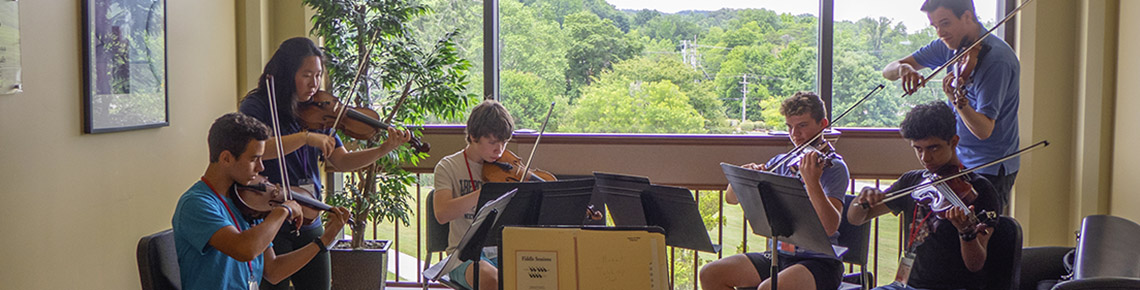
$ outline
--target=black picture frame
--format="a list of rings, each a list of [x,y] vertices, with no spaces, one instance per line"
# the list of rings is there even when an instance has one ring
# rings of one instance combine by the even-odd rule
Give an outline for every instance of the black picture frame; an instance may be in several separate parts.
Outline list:
[[[166,42],[166,0],[83,0],[84,36],[84,126],[86,133],[103,133],[169,126],[169,117]]]

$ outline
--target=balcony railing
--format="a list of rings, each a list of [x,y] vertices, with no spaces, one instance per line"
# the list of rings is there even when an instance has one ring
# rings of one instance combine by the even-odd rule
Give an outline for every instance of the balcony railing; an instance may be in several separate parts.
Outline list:
[[[718,253],[707,253],[670,247],[670,275],[674,289],[698,289],[697,270],[710,261],[738,253],[767,250],[768,239],[752,234],[738,206],[724,203],[723,188],[691,188],[703,215],[715,216],[713,226],[708,228],[710,239],[724,248]],[[425,245],[425,231],[423,204],[431,187],[420,184],[415,187],[415,199],[410,201],[417,210],[413,215],[413,222],[407,226],[396,223],[382,223],[373,225],[368,237],[393,241],[394,252],[389,255],[389,267],[388,286],[419,287],[425,282],[419,273],[423,271],[424,261],[437,262],[442,253],[427,253]],[[894,276],[900,248],[899,221],[897,217],[888,215],[873,221],[866,270],[875,276],[877,286],[889,283]],[[857,179],[851,180],[851,195],[864,186],[882,187],[890,183],[879,179]],[[848,264],[846,268],[846,273],[857,273],[861,271],[860,266]],[[420,180],[430,179],[431,173],[416,173]]]
[[[714,217],[708,227],[710,239],[723,247],[721,253],[708,253],[670,248],[670,276],[674,289],[699,289],[696,272],[708,262],[737,253],[767,250],[767,239],[751,233],[739,206],[726,204],[723,198],[724,184],[672,184],[653,180],[657,183],[688,188],[692,191],[703,216]],[[421,274],[425,261],[438,262],[442,253],[427,253],[425,245],[424,202],[433,182],[431,167],[410,168],[420,182],[415,187],[411,206],[416,209],[410,225],[387,223],[374,224],[366,235],[374,239],[392,240],[394,252],[389,255],[388,286],[421,287],[425,282]],[[845,141],[835,144],[844,153],[853,174],[848,194],[855,194],[866,185],[884,188],[894,181],[881,178],[893,178],[901,175],[905,161],[885,156],[899,156],[898,148],[884,151],[883,147],[899,147],[906,151],[910,148],[893,142],[903,142],[893,129],[841,129]],[[866,270],[874,275],[876,285],[885,285],[893,279],[900,251],[901,235],[899,217],[886,215],[873,221]],[[743,149],[739,146],[762,146],[760,155],[785,150],[787,137],[773,138],[757,138],[758,142],[749,140],[745,137],[734,137],[726,143],[723,137],[713,137],[703,141],[698,137],[680,141],[669,139],[672,143],[651,145],[656,147],[675,146],[726,148],[730,152]],[[562,135],[563,142],[553,137],[550,147],[569,146],[587,147],[599,143],[603,146],[627,145],[648,146],[647,143],[658,143],[659,136],[623,138],[617,142],[612,134],[596,138],[602,142],[593,143]],[[438,130],[434,135],[455,135],[456,139],[462,138],[462,130],[449,127]],[[847,273],[861,272],[860,266],[846,265]],[[528,140],[526,136],[516,136],[515,140],[520,144]],[[529,152],[529,148],[520,145],[515,149]],[[434,165],[435,159],[420,163]],[[438,152],[458,152],[444,148]],[[429,287],[443,287],[430,282]],[[653,138],[653,140],[636,140],[639,138]],[[856,156],[853,151],[864,153]],[[544,145],[549,140],[543,137]]]

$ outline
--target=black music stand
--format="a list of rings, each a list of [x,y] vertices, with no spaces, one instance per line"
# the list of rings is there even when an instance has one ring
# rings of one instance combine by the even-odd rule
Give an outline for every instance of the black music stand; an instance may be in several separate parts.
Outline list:
[[[441,276],[452,271],[465,261],[474,261],[473,278],[472,286],[477,289],[479,284],[481,254],[489,232],[491,232],[491,225],[498,221],[499,213],[504,211],[516,194],[516,190],[511,190],[479,207],[471,227],[466,231],[454,253],[451,253],[441,261],[425,270],[422,275],[429,280],[438,281]]]
[[[546,182],[497,183],[487,183],[482,185],[478,205],[481,206],[490,200],[498,198],[502,194],[513,190],[517,190],[514,196],[504,209],[499,212],[499,218],[494,224],[484,244],[486,246],[496,246],[502,243],[502,226],[559,225],[577,226],[599,224],[604,225],[604,219],[600,220],[587,219],[586,214],[591,202],[595,197],[593,179],[575,179]]]
[[[778,252],[775,246],[778,241],[790,242],[801,247],[836,258],[836,248],[832,246],[812,205],[803,184],[798,178],[744,168],[726,163],[720,163],[723,171],[737,197],[754,234],[771,238],[772,243],[771,288],[777,290],[778,264]]]
[[[700,214],[697,203],[689,189],[684,188],[651,184],[647,177],[595,172],[596,184],[595,188],[601,192],[616,226],[655,226],[664,229],[667,245],[682,248],[714,253],[719,252],[721,247],[712,243]]]

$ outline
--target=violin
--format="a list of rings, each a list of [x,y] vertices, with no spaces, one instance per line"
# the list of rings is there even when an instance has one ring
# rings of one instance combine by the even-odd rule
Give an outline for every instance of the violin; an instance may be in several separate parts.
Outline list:
[[[924,173],[924,186],[920,187],[911,193],[912,198],[921,203],[929,205],[933,211],[940,214],[952,208],[959,208],[969,210],[968,206],[976,200],[978,195],[971,184],[969,175],[963,175],[955,178],[951,178],[939,183],[933,183],[933,181],[941,179],[945,176],[952,176],[962,170],[962,165],[953,165],[947,164],[936,172],[930,172]]]
[[[943,90],[950,98],[954,106],[959,109],[963,109],[968,103],[966,96],[966,86],[972,82],[972,73],[975,69],[982,58],[989,50],[989,46],[982,44],[971,46],[971,42],[964,38],[958,50],[961,56],[955,63],[954,61],[955,66],[947,73],[943,80]]]
[[[297,111],[302,123],[310,130],[326,130],[335,127],[350,137],[358,139],[368,140],[383,130],[391,126],[379,121],[379,114],[374,110],[362,107],[348,107],[339,102],[339,99],[326,91],[320,90],[307,102],[299,103]],[[422,142],[418,137],[412,136],[408,142],[416,151],[425,153],[430,151],[430,143]],[[338,123],[338,115],[342,115],[348,118],[340,118]]]
[[[960,210],[966,212],[967,224],[972,225],[970,229],[977,229],[976,225],[985,224],[986,228],[996,226],[997,212],[983,211],[976,213],[967,206],[976,200],[978,195],[970,182],[968,175],[949,178],[943,178],[943,176],[952,176],[958,174],[962,169],[961,165],[948,165],[935,172],[924,173],[926,180],[922,183],[926,186],[921,186],[910,194],[918,203],[928,205],[933,213],[940,219],[946,219],[946,213],[952,210]],[[943,180],[943,182],[934,183],[937,180]]]
[[[258,175],[252,185],[235,184],[232,193],[240,206],[244,208],[243,213],[246,217],[254,219],[264,219],[272,209],[279,206],[285,202],[285,196],[281,193],[280,186],[270,183],[266,177]],[[317,218],[322,211],[328,210],[332,207],[314,198],[312,192],[302,187],[290,186],[290,197],[302,207],[303,225],[309,225]]]
[[[796,155],[792,157],[787,162],[789,168],[794,172],[798,172],[803,158],[810,152],[815,152],[819,156],[817,162],[821,162],[823,164],[823,168],[827,168],[833,165],[832,159],[841,159],[840,155],[836,152],[833,146],[827,141],[823,139],[814,139],[816,144],[806,146],[798,153],[792,153]]]
[[[917,200],[922,200],[926,197],[930,197],[933,203],[933,198],[942,198],[942,193],[935,197],[932,193],[922,194],[915,197],[914,192],[920,189],[928,189],[932,186],[937,186],[942,183],[950,182],[955,180],[979,169],[989,167],[1019,156],[1036,149],[1049,146],[1047,139],[1034,144],[1002,157],[972,168],[964,170],[956,169],[952,171],[940,169],[938,172],[942,177],[935,179],[930,179],[936,176],[927,176],[927,181],[919,184],[902,189],[890,192],[885,194],[884,199],[875,204],[857,203],[864,209],[868,209],[908,195],[908,194]],[[955,189],[948,186],[943,191],[950,193],[956,193]],[[954,199],[959,199],[957,194],[947,194],[944,196],[953,196]],[[968,180],[961,180],[967,185],[969,185]],[[958,185],[954,188],[962,189],[961,185]],[[961,202],[964,208],[969,208],[964,206],[964,202]],[[970,189],[972,192],[972,185]]]
[[[543,182],[556,180],[555,176],[550,172],[539,169],[529,168],[529,164],[524,164],[519,157],[509,150],[505,150],[501,156],[493,162],[485,162],[483,169],[483,177],[486,182],[517,182],[536,181]],[[530,155],[530,160],[533,160],[538,145],[541,139],[553,110],[555,103],[552,102],[535,142]]]
[[[554,174],[544,170],[533,168],[526,169],[526,174],[524,175],[523,171],[526,166],[522,162],[521,158],[507,149],[500,158],[493,162],[485,162],[483,169],[483,177],[486,182],[519,182],[536,181],[543,182],[556,180]]]

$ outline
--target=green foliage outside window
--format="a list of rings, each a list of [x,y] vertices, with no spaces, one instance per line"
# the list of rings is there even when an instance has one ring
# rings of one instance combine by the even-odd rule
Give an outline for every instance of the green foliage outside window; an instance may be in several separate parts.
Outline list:
[[[676,133],[754,133],[786,129],[778,110],[780,101],[798,91],[817,91],[818,18],[811,14],[794,15],[763,9],[721,9],[713,11],[685,11],[668,14],[650,10],[618,10],[603,0],[500,0],[501,98],[522,128],[537,129],[551,101],[558,104],[548,129],[553,132]],[[838,21],[834,23],[833,112],[840,113],[877,85],[888,83],[880,75],[881,68],[891,61],[902,58],[936,38],[930,27],[913,32],[896,20],[869,17],[855,21]],[[437,13],[413,21],[417,30],[438,32],[461,28],[455,39],[460,55],[472,61],[470,93],[482,94],[482,2],[471,0],[418,0]],[[912,105],[943,98],[937,84],[903,99],[900,86],[892,84],[838,123],[842,127],[895,127]],[[464,117],[432,119],[431,121],[461,123]],[[664,113],[674,114],[672,118],[650,119]],[[678,90],[666,89],[666,80]],[[702,121],[693,127],[693,119]]]

